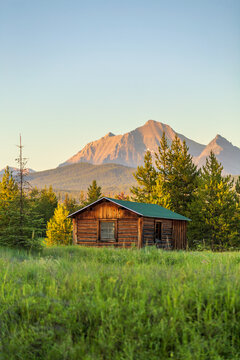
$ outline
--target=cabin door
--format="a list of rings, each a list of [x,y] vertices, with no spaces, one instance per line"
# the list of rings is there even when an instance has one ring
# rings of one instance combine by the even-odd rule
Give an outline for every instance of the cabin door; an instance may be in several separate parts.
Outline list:
[[[168,250],[166,249],[171,249],[171,245],[169,240],[167,239],[163,238],[162,233],[163,235],[163,225],[161,221],[155,221],[155,239],[156,247],[158,248]]]
[[[155,242],[157,246],[157,247],[161,247],[162,246],[158,246],[161,245],[162,239],[162,222],[158,221],[155,221]]]

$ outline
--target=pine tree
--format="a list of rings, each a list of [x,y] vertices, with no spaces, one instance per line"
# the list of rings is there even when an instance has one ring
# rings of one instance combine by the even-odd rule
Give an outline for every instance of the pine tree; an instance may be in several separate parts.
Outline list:
[[[151,152],[148,150],[145,155],[144,160],[144,166],[138,166],[136,173],[133,174],[134,178],[136,179],[139,186],[133,186],[130,190],[132,194],[132,199],[135,201],[139,202],[150,203],[151,202],[153,189],[156,184],[157,174],[156,170],[153,165]]]
[[[19,156],[16,160],[19,166],[16,177],[14,180],[8,169],[7,170],[1,184],[0,217],[0,241],[2,245],[20,247],[28,249],[38,249],[41,247],[39,239],[42,220],[35,212],[35,208],[32,204],[27,194],[28,186],[29,185],[26,179],[28,172],[25,166],[27,161],[22,154],[21,134],[20,137]],[[12,201],[9,201],[10,197]]]
[[[29,190],[29,184],[27,180],[28,172],[26,167],[27,159],[23,157],[22,149],[23,149],[21,138],[20,134],[19,155],[16,160],[18,164],[17,180],[18,184],[19,194],[19,204],[18,208],[19,210],[18,214],[15,218],[15,220],[18,225],[15,234],[16,239],[17,237],[18,246],[30,249],[39,249],[41,246],[39,239],[41,233],[42,227],[42,219],[40,215],[36,212],[35,206],[31,203],[27,194]]]
[[[67,210],[70,214],[78,210],[80,207],[77,203],[75,199],[71,197],[70,198],[67,192],[65,195],[65,197],[63,203],[63,204]]]
[[[0,183],[0,201],[2,206],[6,205],[11,201],[16,198],[16,197],[18,194],[18,186],[11,173],[9,167],[6,167],[4,174]]]
[[[194,164],[192,160],[192,156],[188,152],[188,148],[185,141],[181,143],[180,139],[176,136],[171,145],[169,156],[169,160],[168,178],[167,189],[170,195],[171,201],[171,210],[172,210],[183,215],[188,215],[188,209],[190,205],[194,198],[194,192],[197,186],[199,172]]]
[[[84,192],[85,191],[81,191],[80,193],[79,202],[79,209],[84,207],[85,206],[87,201],[86,200],[86,196]]]
[[[47,237],[45,240],[45,242],[47,246],[59,245],[68,245],[72,244],[72,224],[71,219],[66,218],[69,214],[69,213],[65,207],[64,205],[58,204],[57,208],[55,209],[53,217],[51,218],[47,224],[47,229],[46,233]]]
[[[96,180],[93,180],[91,185],[88,188],[87,196],[87,200],[85,204],[86,205],[96,201],[102,196],[101,191],[101,187],[97,185],[97,184]]]
[[[123,191],[121,192],[120,193],[115,195],[115,199],[127,201],[131,200],[130,199],[129,195],[126,195]]]
[[[58,200],[57,197],[52,188],[52,186],[48,187],[50,188],[45,187],[44,189],[40,190],[36,188],[35,188],[30,191],[29,196],[31,204],[34,209],[35,214],[42,218],[42,228],[43,236],[46,236],[46,229],[47,223],[54,214],[54,211],[58,204]]]
[[[158,151],[155,155],[156,159],[156,166],[158,170],[156,184],[153,189],[152,196],[152,202],[168,208],[174,211],[187,216],[189,215],[188,210],[189,204],[193,201],[194,195],[194,190],[196,189],[199,172],[197,171],[197,167],[193,164],[192,157],[188,152],[188,148],[184,140],[182,144],[180,139],[176,136],[169,148],[165,134],[165,133],[163,133]]]
[[[235,189],[238,195],[240,196],[240,175],[237,180],[235,185]]]
[[[157,204],[165,208],[170,209],[172,208],[171,198],[170,194],[167,190],[166,181],[164,180],[163,179],[161,175],[158,175],[155,186],[153,188],[151,195],[151,203]]]
[[[191,205],[191,215],[192,223],[189,224],[189,233],[190,245],[194,245],[198,244],[206,246],[214,250],[222,250],[230,246],[239,246],[239,208],[236,193],[233,187],[233,182],[230,176],[223,177],[222,173],[223,167],[218,162],[213,152],[212,151],[206,161],[206,163],[201,172],[201,177],[195,199]]]
[[[155,153],[155,161],[156,167],[158,171],[158,176],[161,180],[162,183],[164,183],[168,181],[169,166],[169,154],[170,152],[166,136],[164,131],[162,137],[160,140],[160,144],[158,148],[158,152]]]
[[[12,246],[16,244],[17,240],[15,237],[15,225],[14,227],[15,220],[18,215],[18,205],[19,193],[18,186],[11,173],[8,167],[5,170],[2,180],[0,183],[0,244],[3,246]],[[14,235],[14,239],[10,238]]]
[[[41,231],[41,220],[35,212],[34,207],[25,194],[22,194],[21,202],[24,207],[24,213],[20,215],[20,193],[17,182],[12,176],[8,168],[7,168],[0,184],[0,244],[3,246],[16,247],[20,247],[36,249],[40,249],[39,234]]]

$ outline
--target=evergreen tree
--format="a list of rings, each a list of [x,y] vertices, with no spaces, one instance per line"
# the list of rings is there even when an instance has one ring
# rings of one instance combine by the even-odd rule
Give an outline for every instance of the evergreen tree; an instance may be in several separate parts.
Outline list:
[[[10,171],[9,167],[6,167],[4,174],[0,183],[0,200],[1,206],[8,205],[8,203],[15,199],[18,194],[18,187],[17,183],[14,179],[11,172]]]
[[[58,204],[58,200],[57,197],[52,188],[52,186],[48,187],[50,188],[45,187],[44,189],[40,190],[36,188],[32,189],[29,194],[30,199],[32,206],[34,209],[35,214],[42,218],[42,226],[43,236],[46,236],[46,229],[47,223],[54,214],[54,211]]]
[[[189,215],[188,210],[189,206],[193,200],[194,196],[194,191],[197,186],[198,177],[199,173],[196,166],[193,163],[191,155],[188,152],[188,148],[184,140],[182,144],[180,139],[176,136],[169,148],[165,134],[163,133],[158,151],[155,155],[156,159],[157,175],[157,180],[153,189],[151,201],[165,207],[169,208],[174,211],[187,216]]]
[[[130,201],[130,199],[129,195],[126,195],[123,191],[119,193],[120,194],[115,195],[115,199],[127,201]]]
[[[206,161],[206,163],[202,170],[200,180],[195,199],[192,203],[190,207],[192,223],[189,224],[189,235],[190,245],[194,245],[198,244],[206,246],[214,250],[221,250],[231,246],[239,245],[239,208],[236,193],[233,188],[233,182],[230,176],[223,177],[222,173],[223,167],[218,162],[213,152],[212,151]]]
[[[172,208],[171,198],[170,194],[167,189],[167,185],[166,180],[163,180],[162,175],[158,175],[155,186],[153,188],[151,195],[151,203],[157,204],[165,208],[170,209]]]
[[[238,195],[240,196],[240,175],[237,180],[235,185],[235,189]]]
[[[69,213],[65,207],[64,205],[58,204],[57,208],[55,209],[53,217],[51,218],[47,224],[47,229],[46,233],[47,237],[45,240],[45,242],[47,246],[59,245],[68,245],[72,244],[72,223],[71,219],[66,218],[69,214]]]
[[[39,238],[42,220],[35,212],[35,207],[33,207],[27,195],[28,183],[26,179],[28,172],[25,166],[27,161],[22,155],[22,151],[21,134],[20,136],[19,156],[16,160],[19,166],[18,172],[16,177],[17,181],[13,178],[8,169],[6,171],[1,183],[0,206],[0,241],[2,245],[21,247],[30,249],[38,249],[40,246]]]
[[[80,193],[79,202],[79,209],[84,207],[85,206],[87,202],[86,200],[86,196],[84,192],[85,191],[81,191]]]
[[[14,179],[8,168],[7,168],[0,184],[0,243],[2,246],[32,248],[40,248],[39,237],[39,233],[41,229],[41,221],[34,211],[34,207],[31,206],[31,203],[25,194],[22,194],[21,202],[24,209],[23,215],[20,212],[20,193],[17,182]]]
[[[63,204],[69,213],[71,214],[78,210],[80,207],[77,203],[75,199],[76,198],[69,197],[68,193],[66,193],[65,196],[63,203]]]
[[[188,152],[188,148],[185,141],[181,143],[180,139],[176,136],[171,145],[169,153],[168,162],[168,176],[167,191],[169,192],[171,201],[171,210],[187,216],[189,213],[188,209],[190,205],[194,198],[194,192],[197,186],[199,176],[199,172],[194,164],[192,160],[192,156]]]
[[[18,215],[18,203],[19,195],[18,186],[11,173],[8,167],[5,170],[2,180],[0,183],[0,245],[12,246],[11,242],[9,238],[10,236],[15,234],[15,227],[13,227],[13,221]],[[14,238],[14,242],[18,241]]]
[[[169,166],[169,152],[170,154],[169,148],[166,136],[164,131],[162,137],[160,140],[160,144],[158,148],[158,152],[155,153],[155,161],[156,167],[158,171],[158,176],[161,180],[161,184],[162,183],[168,182]]]
[[[88,188],[87,196],[87,200],[85,204],[86,205],[87,205],[98,200],[102,195],[101,192],[101,187],[97,185],[97,184],[96,180],[93,180],[91,185]]]
[[[136,179],[139,186],[133,186],[130,190],[132,194],[132,199],[135,201],[139,202],[150,203],[151,202],[153,189],[156,183],[157,175],[156,169],[154,167],[152,161],[152,156],[150,151],[148,150],[145,155],[144,160],[144,166],[138,166],[136,173],[133,174],[134,178]]]

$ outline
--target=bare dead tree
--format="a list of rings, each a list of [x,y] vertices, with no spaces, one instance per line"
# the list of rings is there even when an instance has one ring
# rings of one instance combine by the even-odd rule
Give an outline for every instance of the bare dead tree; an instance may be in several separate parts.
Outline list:
[[[19,189],[19,225],[20,235],[23,235],[24,212],[24,195],[25,191],[29,185],[29,184],[26,179],[28,172],[26,166],[28,159],[23,157],[23,147],[22,143],[21,134],[20,135],[20,142],[17,146],[19,149],[19,155],[16,159],[17,165],[18,163],[17,177],[16,177]]]

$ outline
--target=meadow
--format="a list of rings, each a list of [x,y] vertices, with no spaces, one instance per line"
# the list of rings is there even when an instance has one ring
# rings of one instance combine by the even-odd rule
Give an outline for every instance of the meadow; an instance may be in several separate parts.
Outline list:
[[[30,254],[23,251],[0,248],[0,360],[22,359],[26,360],[43,359],[57,359],[61,360],[82,359],[91,360],[96,359],[137,360],[182,359],[186,360],[211,359],[240,359],[240,253],[181,252],[166,252],[154,249],[135,250],[95,249],[72,247],[45,248],[40,254]]]

